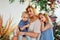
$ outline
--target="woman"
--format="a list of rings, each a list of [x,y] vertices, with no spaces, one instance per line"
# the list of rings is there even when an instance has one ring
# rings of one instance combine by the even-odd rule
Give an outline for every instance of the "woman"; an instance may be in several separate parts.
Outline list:
[[[31,39],[32,40],[39,40],[41,32],[40,29],[41,25],[39,20],[37,16],[38,15],[34,15],[37,14],[35,12],[35,8],[31,7],[33,6],[28,6],[26,10],[28,13],[30,20],[29,32],[20,32],[20,35],[25,35],[30,37]]]
[[[40,40],[54,40],[53,37],[53,27],[52,23],[47,14],[44,14],[40,13],[39,16],[40,22],[41,20],[41,27],[42,25],[41,29],[42,27],[41,31],[42,31]]]

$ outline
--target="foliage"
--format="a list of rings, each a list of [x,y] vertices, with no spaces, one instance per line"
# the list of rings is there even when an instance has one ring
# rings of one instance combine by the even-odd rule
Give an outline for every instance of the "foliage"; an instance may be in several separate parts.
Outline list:
[[[58,25],[55,23],[56,24],[53,24],[57,26],[54,26],[54,37],[55,40],[60,40],[60,25]]]
[[[36,7],[39,6],[42,8],[39,10],[43,10],[47,11],[47,6],[46,8],[48,0],[32,0],[30,1],[35,3],[36,3]],[[25,0],[20,0],[20,4],[21,3],[25,2]],[[12,3],[16,0],[9,0],[10,2],[11,3]],[[34,2],[34,1],[35,1],[36,2]]]

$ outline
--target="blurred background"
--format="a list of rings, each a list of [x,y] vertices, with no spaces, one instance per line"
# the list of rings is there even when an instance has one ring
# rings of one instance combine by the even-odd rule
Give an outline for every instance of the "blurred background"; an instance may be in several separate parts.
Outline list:
[[[12,21],[11,26],[16,24],[17,26],[19,22],[20,21],[22,12],[25,11],[25,10],[28,5],[32,5],[35,9],[36,8],[37,13],[42,12],[42,13],[46,12],[49,16],[51,19],[54,25],[54,36],[55,40],[60,40],[60,0],[0,0],[0,14],[3,18],[3,26],[5,27],[7,21],[10,16],[14,19],[12,20],[13,22]],[[10,32],[9,39],[11,40],[11,38],[13,35],[12,36]]]

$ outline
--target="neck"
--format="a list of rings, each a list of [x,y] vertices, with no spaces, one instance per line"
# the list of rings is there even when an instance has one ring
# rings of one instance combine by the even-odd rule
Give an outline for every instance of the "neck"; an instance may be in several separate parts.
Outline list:
[[[37,18],[37,16],[32,16],[34,17],[30,18],[30,22],[32,22],[36,20]]]
[[[35,19],[36,18],[35,14],[32,18],[31,16],[30,19]]]

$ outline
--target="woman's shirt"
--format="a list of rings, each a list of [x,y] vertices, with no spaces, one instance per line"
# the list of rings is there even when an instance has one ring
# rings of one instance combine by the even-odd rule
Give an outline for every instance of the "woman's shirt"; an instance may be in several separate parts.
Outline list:
[[[37,38],[32,38],[31,36],[31,40],[39,40],[41,34],[40,27],[41,29],[41,24],[39,19],[36,19],[34,22],[30,23],[29,32],[34,32],[39,34]]]

